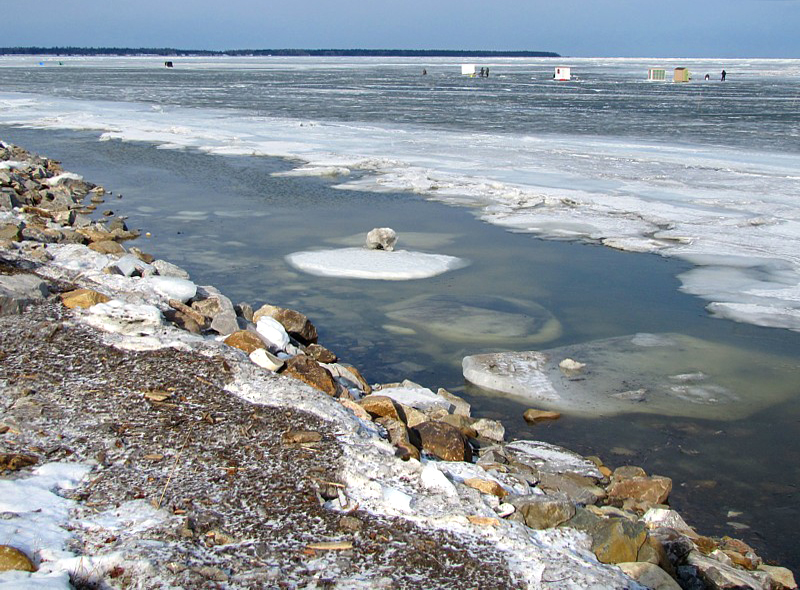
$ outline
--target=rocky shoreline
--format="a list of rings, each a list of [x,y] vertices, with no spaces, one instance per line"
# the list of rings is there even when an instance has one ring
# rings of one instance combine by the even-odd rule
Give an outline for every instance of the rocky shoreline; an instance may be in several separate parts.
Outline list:
[[[246,303],[235,304],[215,287],[195,285],[184,271],[135,247],[137,234],[109,210],[97,212],[106,197],[104,189],[63,171],[57,163],[0,142],[0,308],[2,315],[3,395],[0,442],[5,479],[21,481],[52,461],[87,464],[87,475],[66,494],[81,522],[124,507],[147,513],[153,525],[136,527],[73,526],[70,554],[93,566],[77,570],[47,551],[8,539],[6,551],[33,577],[67,572],[72,584],[99,587],[425,587],[634,588],[640,585],[653,588],[797,588],[790,570],[765,563],[747,543],[730,537],[712,538],[697,533],[667,503],[673,481],[632,466],[607,467],[601,460],[538,441],[506,441],[502,423],[470,417],[470,404],[441,388],[436,392],[412,382],[370,385],[358,370],[319,343],[313,323],[299,311],[266,305],[256,310]],[[558,417],[531,409],[525,418],[533,421]],[[23,506],[6,519],[23,521]],[[81,361],[62,358],[81,350]]]

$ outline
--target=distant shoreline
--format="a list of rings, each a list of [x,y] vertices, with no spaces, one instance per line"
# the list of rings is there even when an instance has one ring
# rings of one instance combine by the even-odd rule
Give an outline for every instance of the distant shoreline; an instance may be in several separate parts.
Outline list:
[[[130,48],[98,47],[86,48],[67,46],[69,47],[8,47],[0,48],[0,55],[40,55],[63,56],[159,56],[182,57],[231,56],[259,56],[338,57],[548,57],[561,57],[559,53],[542,51],[495,51],[473,50],[424,50],[402,49],[266,49],[216,50],[189,50],[170,48]]]

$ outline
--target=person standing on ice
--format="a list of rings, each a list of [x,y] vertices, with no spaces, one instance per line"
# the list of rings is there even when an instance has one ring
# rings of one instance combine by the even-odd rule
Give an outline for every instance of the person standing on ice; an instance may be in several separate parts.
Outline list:
[[[723,69],[721,73],[721,81],[725,81],[726,79],[726,71]]]

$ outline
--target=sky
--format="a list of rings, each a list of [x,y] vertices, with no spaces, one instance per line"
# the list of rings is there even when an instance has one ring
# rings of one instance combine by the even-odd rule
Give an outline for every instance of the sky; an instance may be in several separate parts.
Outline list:
[[[186,49],[243,49],[324,48],[522,50],[554,51],[567,57],[800,57],[800,0],[559,0],[406,0],[402,2],[350,0],[135,0],[39,0],[34,3],[11,0],[0,0],[3,17],[0,26],[0,46],[167,47]]]

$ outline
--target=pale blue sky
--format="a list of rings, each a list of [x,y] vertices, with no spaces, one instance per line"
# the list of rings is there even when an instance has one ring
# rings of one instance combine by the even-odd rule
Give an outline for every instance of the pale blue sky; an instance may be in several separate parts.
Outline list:
[[[275,48],[351,48],[545,50],[569,56],[674,57],[800,57],[800,0],[505,0],[406,0],[402,2],[343,0],[260,1],[254,0],[40,0],[35,3],[1,0],[0,46],[97,46],[168,47],[202,49]]]

